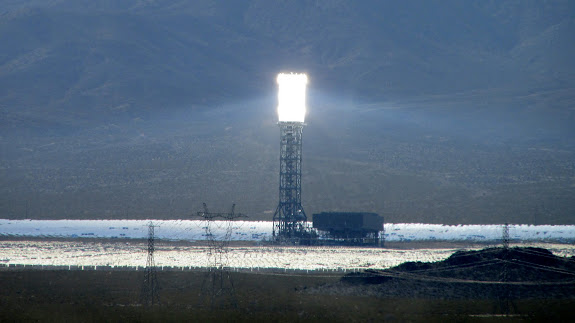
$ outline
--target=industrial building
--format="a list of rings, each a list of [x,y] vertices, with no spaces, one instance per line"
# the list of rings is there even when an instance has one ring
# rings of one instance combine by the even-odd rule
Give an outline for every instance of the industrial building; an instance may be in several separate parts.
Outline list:
[[[321,212],[323,213],[313,214],[313,228],[319,231],[322,244],[364,245],[383,246],[383,241],[379,233],[384,231],[384,218],[375,213],[357,212]]]

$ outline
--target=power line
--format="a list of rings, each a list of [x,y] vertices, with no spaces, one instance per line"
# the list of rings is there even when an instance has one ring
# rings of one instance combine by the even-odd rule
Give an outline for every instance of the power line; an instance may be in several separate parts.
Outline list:
[[[516,248],[518,249],[514,249],[514,251],[517,251],[521,253],[542,257],[550,259],[555,260],[557,259],[555,255],[551,255],[545,254],[541,252],[535,251],[530,251],[520,248]]]
[[[467,269],[472,268],[481,267],[498,263],[502,262],[501,261],[500,259],[490,259],[492,260],[488,260],[469,264],[465,264],[448,266],[438,268],[422,269],[418,270],[410,271],[410,273],[419,272],[427,273],[428,272],[432,272],[445,271],[463,269]]]
[[[544,285],[556,285],[575,284],[575,280],[567,281],[556,282],[542,281],[508,281],[504,282],[499,280],[495,281],[491,280],[478,280],[468,279],[452,278],[442,277],[423,275],[411,274],[407,272],[387,271],[383,272],[379,272],[376,276],[380,276],[393,278],[413,280],[426,281],[432,282],[455,283],[483,284],[496,285],[529,285],[533,286]]]
[[[555,268],[543,265],[536,264],[529,262],[516,259],[512,259],[512,260],[508,262],[513,263],[523,264],[525,266],[535,269],[539,269],[554,272],[563,274],[567,275],[571,275],[575,276],[575,273],[573,272],[568,271]]]

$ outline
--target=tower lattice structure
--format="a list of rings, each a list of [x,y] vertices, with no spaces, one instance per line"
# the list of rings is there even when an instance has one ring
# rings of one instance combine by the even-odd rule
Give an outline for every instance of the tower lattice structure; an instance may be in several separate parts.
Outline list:
[[[147,256],[146,269],[143,284],[142,286],[141,299],[142,304],[148,305],[152,306],[159,303],[158,285],[156,267],[154,258],[155,246],[155,230],[154,230],[156,226],[151,222],[149,222],[148,227],[148,237]]]
[[[231,212],[227,213],[223,212],[210,212],[204,202],[203,204],[203,211],[198,212],[197,216],[203,218],[206,222],[204,227],[206,240],[208,244],[207,256],[208,256],[207,272],[202,284],[201,293],[201,302],[209,303],[212,308],[216,308],[220,306],[228,306],[237,307],[237,301],[235,293],[235,289],[228,262],[228,249],[233,231],[233,221],[247,216],[240,213],[235,213],[235,204],[231,207]],[[218,237],[217,232],[224,232],[223,236]]]
[[[501,259],[502,263],[500,271],[500,279],[501,284],[498,285],[498,303],[501,313],[507,316],[511,314],[512,307],[516,313],[517,309],[512,297],[512,293],[510,289],[511,285],[508,284],[509,280],[509,266],[511,259],[511,250],[509,249],[510,241],[510,233],[509,233],[511,225],[506,222],[502,228],[502,240],[503,250]]]
[[[502,240],[503,248],[508,249],[509,247],[510,240],[509,231],[509,227],[510,227],[509,223],[506,222],[503,226],[502,233]]]
[[[305,230],[305,226],[307,218],[301,202],[302,152],[302,138],[303,122],[279,122],[281,134],[280,139],[280,167],[279,190],[279,203],[273,217],[273,234],[274,238],[287,240],[301,237]]]

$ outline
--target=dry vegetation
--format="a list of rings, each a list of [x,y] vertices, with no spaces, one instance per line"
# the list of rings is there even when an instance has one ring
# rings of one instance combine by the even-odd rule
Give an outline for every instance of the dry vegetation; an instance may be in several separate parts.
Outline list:
[[[29,271],[4,270],[0,272],[0,321],[189,321],[317,321],[350,322],[380,321],[397,319],[401,321],[435,321],[484,319],[478,315],[501,319],[497,315],[502,313],[499,301],[482,298],[452,299],[438,299],[423,297],[398,297],[352,296],[344,294],[308,292],[319,287],[336,284],[342,276],[291,275],[232,273],[232,279],[235,285],[237,306],[233,306],[232,299],[223,297],[213,306],[203,298],[202,288],[205,272],[158,272],[161,305],[150,307],[139,304],[143,272],[125,271]],[[546,320],[564,320],[575,319],[572,309],[575,301],[571,299],[523,299],[513,301],[513,319]]]

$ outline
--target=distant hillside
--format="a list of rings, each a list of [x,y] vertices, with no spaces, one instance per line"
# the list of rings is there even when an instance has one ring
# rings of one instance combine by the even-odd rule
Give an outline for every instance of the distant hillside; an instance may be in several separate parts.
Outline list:
[[[233,202],[253,219],[271,219],[277,200],[278,132],[275,122],[275,76],[278,71],[304,71],[310,74],[308,127],[304,130],[303,199],[308,214],[329,210],[370,211],[381,213],[391,222],[574,224],[575,132],[575,41],[574,1],[453,1],[266,1],[260,0],[210,1],[11,0],[0,8],[0,218],[182,218],[199,209],[204,201],[214,208],[228,209]]]
[[[414,98],[426,94],[445,94],[504,88],[516,95],[538,95],[541,91],[552,97],[543,100],[558,104],[554,96],[575,86],[575,68],[571,58],[575,54],[573,4],[569,1],[382,1],[325,1],[276,2],[253,0],[228,2],[206,1],[183,2],[174,0],[156,1],[30,1],[20,0],[3,7],[0,18],[0,106],[11,112],[39,114],[48,118],[55,113],[59,119],[83,120],[125,114],[136,116],[151,110],[228,101],[268,93],[273,87],[273,75],[280,69],[308,70],[315,86],[349,94],[355,101],[368,102]]]

